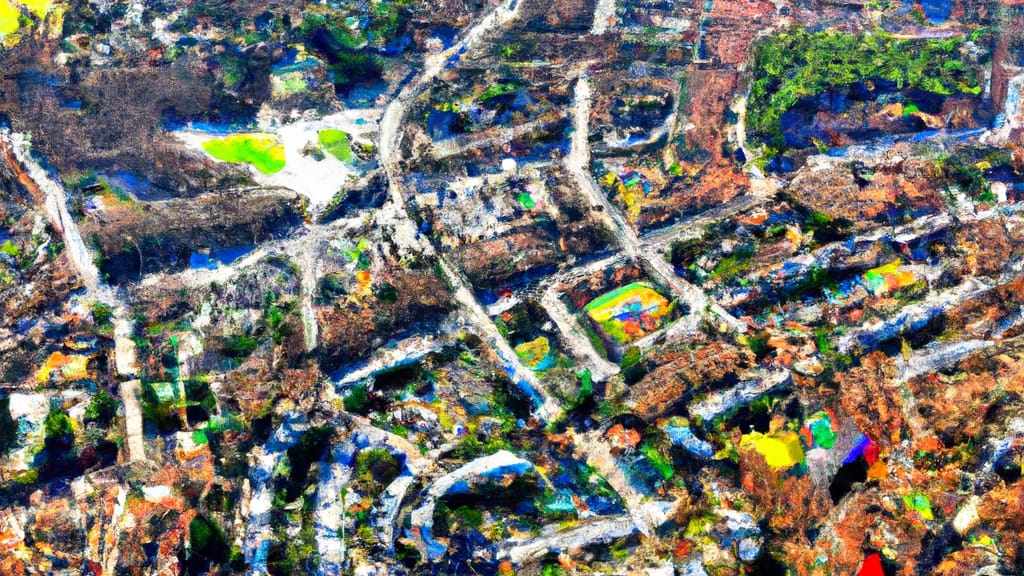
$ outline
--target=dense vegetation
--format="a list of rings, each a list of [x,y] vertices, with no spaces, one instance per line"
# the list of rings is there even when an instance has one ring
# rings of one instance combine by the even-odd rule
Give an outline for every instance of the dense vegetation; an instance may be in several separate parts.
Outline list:
[[[801,100],[831,88],[851,85],[857,82],[875,80],[894,82],[899,90],[915,88],[941,95],[966,94],[980,94],[982,81],[976,70],[970,69],[961,58],[962,38],[918,40],[900,40],[884,34],[868,34],[860,35],[826,32],[809,33],[801,30],[775,35],[760,42],[755,52],[755,78],[751,88],[748,114],[750,131],[775,146],[782,147],[781,116]]]
[[[401,50],[398,34],[411,15],[412,2],[407,0],[388,2],[367,3],[361,11],[323,11],[316,9],[306,13],[302,25],[298,28],[299,36],[307,47],[327,61],[338,95],[346,95],[358,82],[381,77],[386,66],[380,55]],[[363,23],[358,27],[353,27],[352,22]]]

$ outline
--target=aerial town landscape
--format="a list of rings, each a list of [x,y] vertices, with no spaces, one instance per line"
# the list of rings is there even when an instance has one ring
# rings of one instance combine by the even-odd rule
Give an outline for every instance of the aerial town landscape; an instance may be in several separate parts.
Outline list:
[[[1023,0],[0,0],[0,575],[320,574],[329,575],[943,576],[1024,574],[1024,26]]]

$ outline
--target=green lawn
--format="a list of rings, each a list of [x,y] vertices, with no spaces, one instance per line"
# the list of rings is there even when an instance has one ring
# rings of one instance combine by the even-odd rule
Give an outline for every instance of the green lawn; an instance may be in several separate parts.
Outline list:
[[[261,133],[250,133],[246,134],[234,134],[204,142],[202,146],[205,151],[218,160],[234,163],[245,163],[253,165],[256,169],[265,174],[272,174],[281,170],[285,165],[285,154],[283,146],[275,135]]]
[[[318,139],[320,144],[326,151],[340,160],[347,163],[352,161],[353,157],[349,135],[343,131],[335,129],[326,129],[318,132]]]

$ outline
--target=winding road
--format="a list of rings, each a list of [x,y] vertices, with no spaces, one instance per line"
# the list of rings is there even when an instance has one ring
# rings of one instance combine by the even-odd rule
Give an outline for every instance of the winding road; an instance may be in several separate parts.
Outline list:
[[[401,150],[404,121],[413,102],[426,90],[441,71],[456,64],[463,53],[476,45],[482,36],[508,23],[517,16],[520,5],[519,0],[506,0],[470,29],[460,41],[445,51],[427,58],[424,70],[408,84],[389,105],[382,116],[379,148],[381,164],[387,174],[389,185],[389,201],[377,214],[377,221],[383,230],[392,230],[391,239],[398,245],[399,253],[405,255],[421,254],[432,255],[436,253],[428,241],[416,232],[416,226],[409,216],[406,205]],[[439,268],[450,286],[455,300],[467,316],[467,323],[480,331],[480,335],[497,354],[506,373],[519,388],[534,400],[537,408],[536,417],[545,422],[561,413],[558,402],[549,395],[532,370],[522,365],[512,348],[500,334],[460,273],[443,256],[438,254]]]
[[[131,337],[132,327],[124,305],[116,291],[103,281],[90,251],[84,242],[76,224],[67,209],[67,196],[63,187],[29,154],[30,144],[24,135],[0,129],[0,141],[28,177],[23,183],[29,186],[31,192],[42,204],[54,228],[61,234],[70,263],[85,286],[90,297],[111,307],[114,321],[115,353],[115,363],[118,374],[123,380],[120,385],[120,395],[125,408],[125,443],[130,461],[144,461],[145,457],[142,411],[137,397],[139,381],[134,378],[136,371],[136,346]]]
[[[696,318],[703,314],[707,307],[733,330],[741,333],[746,331],[746,325],[710,299],[699,289],[676,275],[655,245],[644,245],[634,230],[626,221],[621,212],[611,202],[595,180],[589,168],[590,150],[588,139],[591,104],[591,90],[588,75],[584,72],[577,81],[574,94],[574,128],[570,153],[565,158],[565,166],[580,190],[587,197],[614,235],[624,253],[642,264],[662,284],[670,288],[677,297],[689,305],[691,317],[690,326],[697,327]]]
[[[532,371],[524,366],[501,334],[461,273],[420,234],[407,209],[401,148],[405,121],[414,102],[431,86],[434,79],[486,36],[513,21],[518,15],[520,0],[505,0],[469,29],[466,35],[451,48],[428,57],[423,71],[409,81],[381,115],[379,139],[380,163],[388,178],[388,202],[372,216],[377,226],[388,232],[401,257],[436,256],[439,270],[448,282],[466,326],[477,332],[499,358],[501,366],[515,384],[535,401],[537,420],[547,423],[562,415],[562,408]],[[143,419],[139,403],[135,345],[126,308],[117,292],[105,284],[69,212],[65,190],[27,152],[27,143],[22,135],[6,133],[0,134],[37,187],[51,221],[63,236],[70,260],[88,289],[90,296],[111,306],[114,312],[116,369],[121,379],[121,397],[125,407],[125,443],[130,461],[145,461]],[[574,127],[570,151],[563,161],[570,176],[615,236],[624,257],[643,263],[648,272],[690,305],[695,319],[710,305],[702,291],[678,278],[657,251],[657,243],[643,242],[593,178],[590,168],[589,123],[592,92],[585,71],[576,83],[572,119]],[[580,435],[577,450],[581,457],[596,465],[627,504],[628,516],[600,519],[567,533],[558,531],[504,551],[512,558],[530,558],[550,548],[552,542],[568,541],[588,542],[601,540],[594,528],[606,533],[627,534],[636,531],[650,535],[665,519],[672,502],[652,502],[631,487],[609,453],[607,444],[597,434]],[[209,272],[186,271],[177,275],[153,275],[142,282],[148,285],[176,276],[186,285],[200,285],[215,279],[226,282],[241,268],[256,263],[274,247],[287,250],[300,266],[302,282],[301,306],[307,352],[318,347],[318,334],[312,299],[316,286],[318,250],[323,247],[320,240],[338,232],[338,226],[309,225],[304,235],[269,246],[262,246],[236,264]],[[270,502],[266,482],[280,457],[306,426],[302,418],[279,429],[274,441],[255,451],[252,479],[256,488],[248,504],[250,519],[244,552],[254,567],[261,564]],[[598,379],[609,379],[619,368],[598,355],[558,296],[554,285],[547,285],[542,302],[561,332],[571,354],[592,370]],[[593,34],[603,34],[614,17],[614,1],[600,0],[596,8]],[[345,382],[364,375],[391,360],[382,358],[354,371]],[[428,465],[424,462],[411,467],[414,476],[420,475]],[[396,517],[389,513],[383,520],[385,529],[394,524]],[[328,547],[323,551],[338,556],[340,550]],[[731,325],[739,322],[717,310]],[[331,479],[325,486],[336,486],[341,477]],[[421,342],[425,349],[433,347],[437,342]],[[497,136],[496,143],[518,132]],[[327,515],[324,523],[332,524],[335,517]]]

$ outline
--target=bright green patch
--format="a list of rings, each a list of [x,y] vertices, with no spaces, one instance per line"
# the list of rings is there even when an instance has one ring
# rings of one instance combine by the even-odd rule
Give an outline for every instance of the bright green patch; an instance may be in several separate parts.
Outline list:
[[[333,129],[326,129],[318,132],[318,139],[321,146],[329,153],[343,162],[352,162],[353,156],[349,135],[344,131]]]
[[[234,163],[245,163],[253,165],[256,169],[265,174],[271,174],[280,171],[285,165],[285,152],[283,146],[276,136],[264,133],[251,133],[247,134],[234,134],[204,142],[202,146],[205,151],[218,160]]]
[[[931,503],[927,496],[920,492],[914,492],[903,497],[903,503],[909,508],[918,512],[924,520],[934,520]]]
[[[242,334],[234,334],[229,337],[225,344],[225,349],[228,355],[237,358],[245,357],[251,354],[258,347],[259,343],[256,337]]]
[[[770,337],[769,333],[764,331],[747,335],[740,335],[738,338],[741,342],[746,344],[758,359],[763,359],[770,351],[769,345]]]
[[[590,370],[585,368],[576,372],[576,376],[579,386],[575,397],[569,403],[568,408],[573,409],[592,399],[594,394],[593,379]]]
[[[506,84],[497,83],[489,86],[486,91],[476,98],[481,102],[503,95],[517,91],[518,87],[515,83],[504,83]]]
[[[829,449],[833,447],[837,439],[837,434],[833,427],[831,416],[826,411],[819,411],[809,418],[802,429],[804,435],[807,442],[825,449]]]
[[[522,206],[528,210],[534,209],[536,205],[536,202],[529,193],[524,191],[519,194],[517,198],[518,201]]]
[[[660,452],[656,446],[649,444],[645,444],[640,447],[642,452],[649,462],[662,476],[666,480],[671,479],[674,475],[674,468],[671,461]]]
[[[229,548],[223,531],[219,525],[202,515],[197,515],[189,522],[189,537],[192,553],[200,557],[217,562],[224,562],[228,557]]]
[[[814,338],[818,351],[827,356],[833,352],[834,348],[830,339],[830,331],[824,327],[818,327],[814,329]]]
[[[0,247],[0,254],[8,255],[12,258],[16,259],[20,257],[21,253],[20,248],[9,240],[6,240]]]
[[[370,410],[368,392],[366,385],[361,384],[353,387],[343,399],[344,409],[348,412],[364,415],[368,414]]]
[[[67,437],[74,437],[74,432],[73,425],[68,417],[62,410],[52,407],[44,421],[45,440],[49,441],[54,438]]]
[[[173,383],[169,382],[152,382],[152,388],[158,401],[162,403],[171,403],[177,400],[178,396]]]
[[[532,341],[523,343],[515,347],[515,353],[522,362],[530,368],[537,369],[541,367],[549,357],[552,351],[549,340],[545,337],[541,336]]]
[[[112,328],[113,310],[109,305],[101,302],[97,302],[92,305],[91,310],[91,314],[96,325],[98,327],[104,330]]]
[[[542,576],[567,576],[568,572],[566,571],[558,565],[554,564],[548,564],[543,567],[542,572],[541,571]]]
[[[273,77],[273,83],[275,91],[284,94],[295,94],[307,91],[308,85],[302,73],[290,73]]]

